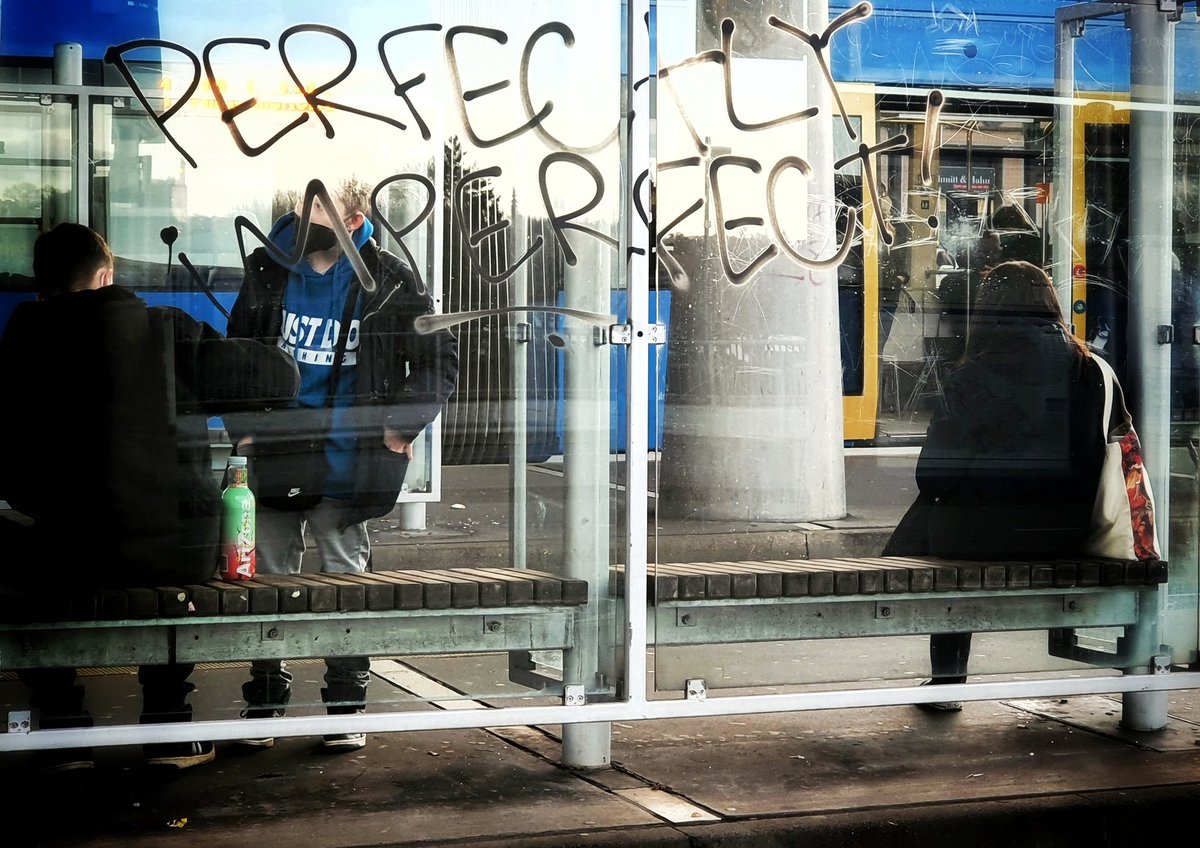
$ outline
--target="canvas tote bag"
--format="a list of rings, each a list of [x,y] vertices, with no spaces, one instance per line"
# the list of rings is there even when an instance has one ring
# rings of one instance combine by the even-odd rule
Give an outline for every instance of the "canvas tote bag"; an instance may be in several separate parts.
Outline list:
[[[1140,442],[1125,403],[1123,392],[1111,367],[1099,356],[1092,356],[1093,360],[1101,369],[1105,386],[1105,402],[1101,425],[1105,436],[1106,450],[1089,534],[1084,546],[1085,553],[1098,557],[1130,561],[1161,559],[1155,521],[1155,511],[1149,476],[1144,467]]]

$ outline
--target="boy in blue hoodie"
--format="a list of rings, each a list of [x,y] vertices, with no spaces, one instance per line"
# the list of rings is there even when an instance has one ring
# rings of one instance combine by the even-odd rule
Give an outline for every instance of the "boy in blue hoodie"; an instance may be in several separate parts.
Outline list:
[[[395,506],[416,437],[436,416],[454,389],[457,373],[457,341],[448,331],[421,336],[413,328],[415,317],[434,312],[432,299],[402,260],[376,245],[368,216],[370,187],[351,177],[332,195],[337,210],[327,210],[314,201],[301,257],[293,266],[282,265],[271,256],[294,256],[302,224],[302,202],[275,222],[268,236],[275,250],[259,248],[247,259],[245,279],[229,320],[228,336],[260,339],[279,346],[295,359],[302,383],[292,407],[263,414],[228,417],[226,423],[239,452],[251,457],[253,485],[257,500],[257,569],[264,574],[300,573],[305,549],[305,530],[313,537],[321,573],[363,572],[369,568],[370,546],[365,520],[389,513]],[[329,657],[321,695],[330,715],[365,711],[370,661],[368,657]],[[280,661],[255,662],[243,692],[249,718],[282,716],[290,699],[291,677]],[[353,750],[365,745],[365,733],[327,735],[322,743],[329,750]],[[371,279],[361,281],[338,239],[338,230],[353,243]],[[270,737],[241,740],[246,745],[263,748],[274,744]]]

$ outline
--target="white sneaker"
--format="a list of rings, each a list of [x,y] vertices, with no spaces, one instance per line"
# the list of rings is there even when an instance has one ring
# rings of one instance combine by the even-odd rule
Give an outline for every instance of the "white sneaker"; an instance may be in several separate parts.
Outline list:
[[[366,733],[359,732],[329,735],[323,736],[322,747],[330,751],[344,751],[362,749],[366,744]]]
[[[274,737],[258,737],[254,738],[245,738],[234,740],[234,744],[244,747],[258,749],[265,749],[273,747],[275,741]]]

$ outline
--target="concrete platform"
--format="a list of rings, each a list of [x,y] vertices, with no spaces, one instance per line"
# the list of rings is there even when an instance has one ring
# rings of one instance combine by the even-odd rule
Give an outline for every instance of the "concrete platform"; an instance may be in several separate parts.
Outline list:
[[[1200,791],[1200,697],[1194,691],[1171,694],[1171,726],[1154,734],[1129,734],[1117,728],[1118,702],[1104,697],[968,703],[960,714],[931,714],[905,707],[624,723],[614,726],[613,769],[577,774],[558,766],[559,726],[374,734],[362,751],[326,755],[312,738],[279,739],[272,749],[249,753],[232,743],[220,743],[214,763],[168,774],[143,765],[136,746],[97,750],[97,769],[42,778],[28,771],[25,753],[0,756],[6,813],[0,831],[5,846],[157,846],[175,842],[197,848],[294,848],[298,846],[667,846],[860,845],[864,839],[891,846],[1118,845],[1189,822]],[[225,667],[197,671],[196,716],[226,716],[246,669]],[[89,702],[137,708],[137,689],[132,670],[88,677]],[[313,687],[322,669],[316,664],[298,669],[302,687]],[[20,698],[19,683],[0,681],[0,701]],[[386,679],[375,680],[372,692],[385,697]],[[467,702],[458,707],[486,709],[487,704]]]

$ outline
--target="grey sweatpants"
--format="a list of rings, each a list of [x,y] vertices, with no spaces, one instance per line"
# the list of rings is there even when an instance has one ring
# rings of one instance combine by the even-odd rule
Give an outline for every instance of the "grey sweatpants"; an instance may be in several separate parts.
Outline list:
[[[363,572],[367,570],[370,554],[370,545],[365,523],[352,524],[341,531],[338,526],[347,502],[338,499],[324,498],[315,506],[303,511],[281,511],[259,505],[256,510],[256,569],[260,574],[300,574],[306,549],[305,530],[313,537],[319,567],[315,570],[325,573]],[[351,712],[365,708],[370,662],[370,657],[330,657],[325,659],[326,669],[322,699],[331,712]],[[243,695],[250,709],[284,707],[290,699],[292,676],[279,660],[261,660],[252,662],[251,678],[243,687]]]

